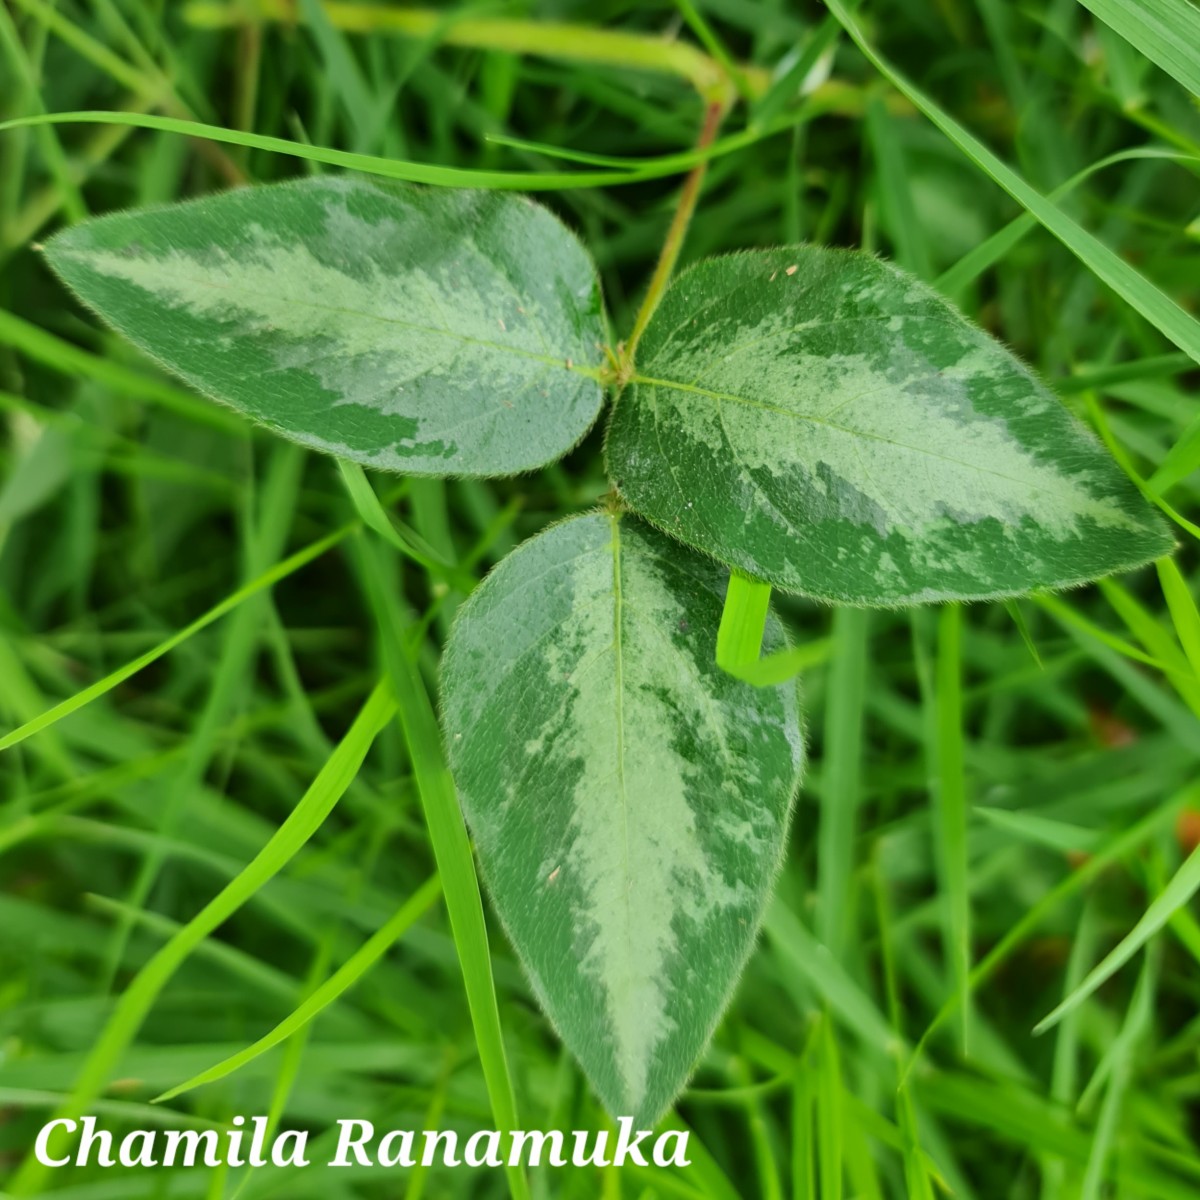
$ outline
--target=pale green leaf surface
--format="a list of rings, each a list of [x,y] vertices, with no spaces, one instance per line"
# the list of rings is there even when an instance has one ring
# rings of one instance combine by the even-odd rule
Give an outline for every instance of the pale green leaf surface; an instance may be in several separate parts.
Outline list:
[[[849,603],[887,604],[1003,596],[1076,583],[1149,561],[1172,546],[1159,520],[1092,434],[1002,345],[970,324],[929,287],[872,255],[792,246],[706,260],[681,276],[665,295],[639,347],[636,375],[617,405],[607,438],[610,471],[631,507],[683,541],[786,590]]]
[[[491,896],[546,1011],[611,1111],[649,1125],[674,1098],[703,1050],[750,949],[778,863],[803,754],[796,686],[754,688],[723,673],[713,660],[725,578],[718,568],[632,518],[595,514],[563,522],[525,544],[501,563],[462,608],[442,663],[444,723],[452,768]],[[782,629],[773,621],[767,626],[767,648],[783,645]]]
[[[593,424],[603,398],[597,378],[604,332],[596,271],[579,241],[545,209],[522,197],[475,191],[448,191],[343,177],[320,177],[293,183],[242,189],[169,207],[111,215],[74,226],[47,244],[49,262],[86,303],[137,345],[203,392],[305,445],[378,468],[433,475],[506,475],[540,466],[567,452]]]

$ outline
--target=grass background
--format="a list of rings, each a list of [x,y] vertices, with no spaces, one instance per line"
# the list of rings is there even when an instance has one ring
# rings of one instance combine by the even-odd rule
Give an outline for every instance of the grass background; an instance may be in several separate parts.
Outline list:
[[[157,115],[421,164],[546,173],[574,171],[552,148],[656,161],[692,145],[713,80],[742,92],[725,125],[745,143],[712,163],[681,261],[743,246],[804,240],[877,249],[933,281],[1037,367],[1179,519],[1178,575],[1150,570],[1064,595],[1004,605],[872,613],[777,601],[817,663],[805,675],[812,758],[766,932],[709,1053],[667,1125],[694,1130],[688,1171],[531,1170],[533,1197],[1103,1197],[1192,1197],[1200,1192],[1200,926],[1189,900],[1200,877],[1200,624],[1194,611],[1200,419],[1195,402],[1199,136],[1200,20],[1190,0],[867,0],[849,23],[886,61],[869,61],[822,4],[779,0],[457,6],[397,27],[392,5],[17,0],[0,11],[0,116],[84,109]],[[499,1196],[525,1185],[498,1172],[31,1170],[26,1157],[41,1123],[82,1098],[112,1129],[220,1125],[251,1112],[317,1133],[349,1115],[390,1127],[490,1129],[495,1122],[421,807],[422,771],[377,684],[398,634],[417,643],[426,686],[459,593],[366,532],[333,463],[261,434],[182,389],[97,326],[52,279],[31,245],[64,220],[322,168],[312,160],[109,121],[0,132],[0,729],[19,727],[72,696],[75,711],[0,753],[0,1177],[12,1193],[107,1197]],[[474,576],[552,519],[591,506],[607,488],[595,433],[559,467],[501,483],[372,480],[392,513]],[[545,192],[596,254],[616,329],[628,329],[669,220],[680,177]],[[495,924],[490,953],[506,1054],[522,1128],[601,1128],[606,1120],[542,1019]],[[474,19],[578,21],[646,35],[624,46],[640,68],[577,60],[594,35],[522,27],[518,46]],[[154,1107],[152,1098],[254,1044],[300,1008],[275,1045],[229,1075]],[[81,692],[171,638],[170,651],[90,694]],[[457,936],[477,988],[487,959]],[[1041,1037],[1032,1028],[1067,996],[1073,1004]],[[404,703],[419,722],[423,689],[413,676]],[[462,905],[471,891],[459,874],[442,881]],[[922,90],[898,92],[889,63]]]

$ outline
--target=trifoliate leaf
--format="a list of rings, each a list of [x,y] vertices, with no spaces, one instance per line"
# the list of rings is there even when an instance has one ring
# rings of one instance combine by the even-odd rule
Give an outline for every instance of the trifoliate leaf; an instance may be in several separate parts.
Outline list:
[[[788,812],[803,757],[796,685],[756,688],[725,675],[713,662],[726,573],[635,519],[597,514],[564,521],[525,544],[501,563],[463,606],[448,643],[443,666],[444,722],[451,764],[491,898],[547,1012],[610,1111],[648,1127],[680,1090],[708,1041],[752,945],[781,854]],[[783,645],[780,627],[769,621],[765,648]]]
[[[848,603],[881,604],[1005,596],[1087,580],[1149,561],[1172,548],[1163,524],[1100,444],[1015,357],[918,280],[868,254],[799,247],[744,253],[703,262],[677,279],[664,297],[638,347],[635,376],[614,412],[607,443],[610,471],[631,507],[682,540],[781,588]]]
[[[421,188],[344,177],[325,177],[278,185],[239,189],[200,200],[84,221],[52,239],[45,250],[52,265],[80,297],[121,333],[195,387],[300,443],[378,468],[423,474],[505,475],[543,465],[568,451],[593,424],[602,399],[598,370],[604,333],[597,273],[582,245],[549,211],[513,194]]]

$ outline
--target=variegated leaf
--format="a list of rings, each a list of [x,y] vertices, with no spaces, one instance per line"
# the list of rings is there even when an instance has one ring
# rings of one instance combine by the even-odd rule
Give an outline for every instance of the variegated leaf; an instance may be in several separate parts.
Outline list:
[[[48,260],[82,299],[129,339],[203,392],[306,445],[379,468],[426,474],[504,475],[546,464],[568,451],[592,425],[602,400],[597,368],[605,335],[596,271],[578,240],[545,209],[512,194],[430,189],[337,176],[234,191],[169,207],[111,215],[75,225],[48,243]]]
[[[564,521],[523,545],[499,565],[462,609],[447,645],[443,668],[444,721],[452,767],[491,896],[546,1011],[610,1110],[647,1126],[669,1105],[704,1049],[752,945],[783,845],[787,817],[803,756],[796,685],[759,689],[737,682],[713,663],[726,573],[634,518],[596,514]],[[772,619],[766,646],[782,645],[782,631]]]
[[[607,443],[610,471],[630,506],[679,538],[782,588],[836,601],[877,604],[1014,595],[1036,588],[1074,584],[1149,561],[1172,548],[1164,526],[1098,442],[1018,360],[921,282],[867,254],[801,247],[744,253],[703,262],[679,278],[668,291],[639,345],[636,375],[614,412]]]

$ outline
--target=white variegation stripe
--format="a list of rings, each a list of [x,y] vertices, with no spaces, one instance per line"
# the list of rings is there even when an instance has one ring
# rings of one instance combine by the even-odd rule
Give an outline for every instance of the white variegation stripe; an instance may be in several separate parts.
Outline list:
[[[444,670],[447,729],[455,775],[496,905],[551,1015],[613,1111],[653,1120],[682,1083],[711,1030],[749,947],[781,849],[784,822],[803,753],[795,688],[754,689],[720,673],[712,661],[721,600],[713,566],[628,519],[596,515],[567,522],[528,543],[501,565],[464,607],[448,644]]]

